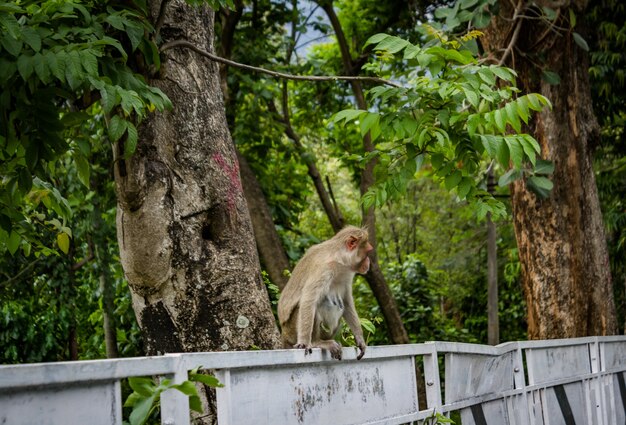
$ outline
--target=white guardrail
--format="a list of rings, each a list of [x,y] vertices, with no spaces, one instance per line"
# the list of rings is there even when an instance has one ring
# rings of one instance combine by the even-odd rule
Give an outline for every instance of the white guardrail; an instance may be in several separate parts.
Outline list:
[[[154,357],[0,366],[0,424],[93,425],[122,423],[121,379],[136,376],[163,376],[178,383],[187,379],[187,372],[199,366],[212,370],[225,387],[216,389],[218,421],[220,425],[341,424],[400,424],[423,421],[435,412],[447,414],[459,410],[462,425],[586,425],[622,425],[626,423],[626,336],[615,336],[539,341],[512,342],[494,346],[441,342],[406,345],[368,347],[365,357],[357,362],[354,348],[344,348],[342,361],[331,360],[328,354],[318,349],[305,357],[304,350],[289,350],[171,354]],[[188,397],[177,391],[169,390],[161,394],[161,424],[189,425],[190,421]],[[428,409],[419,410],[416,367],[417,361],[423,361],[423,373]]]

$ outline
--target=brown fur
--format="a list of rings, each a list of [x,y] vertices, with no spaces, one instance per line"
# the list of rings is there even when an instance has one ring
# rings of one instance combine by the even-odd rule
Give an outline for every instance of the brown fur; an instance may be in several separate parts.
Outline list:
[[[342,316],[350,328],[360,349],[359,360],[365,352],[365,345],[359,319],[355,309],[352,293],[352,281],[356,273],[368,273],[370,262],[367,254],[374,248],[369,244],[367,229],[347,226],[330,239],[322,243],[310,247],[296,266],[280,298],[278,306],[278,315],[282,330],[283,344],[285,348],[305,348],[309,353],[311,348],[317,347],[329,350],[333,358],[341,359],[341,346],[334,339]]]

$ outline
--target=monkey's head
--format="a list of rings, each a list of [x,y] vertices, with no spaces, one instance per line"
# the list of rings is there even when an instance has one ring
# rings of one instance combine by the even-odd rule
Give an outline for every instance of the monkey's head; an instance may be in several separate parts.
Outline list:
[[[346,264],[350,266],[356,273],[364,274],[368,272],[370,267],[370,262],[369,253],[373,250],[373,246],[368,242],[368,232],[366,228],[359,228],[352,226],[347,226],[338,233],[335,237],[340,239],[347,255]]]

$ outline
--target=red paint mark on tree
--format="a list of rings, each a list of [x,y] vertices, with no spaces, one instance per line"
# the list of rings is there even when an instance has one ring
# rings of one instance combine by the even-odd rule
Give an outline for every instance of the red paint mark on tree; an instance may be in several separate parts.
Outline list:
[[[227,194],[227,204],[230,213],[234,212],[236,208],[236,199],[243,191],[240,178],[238,161],[234,160],[233,166],[229,164],[221,153],[213,153],[212,158],[229,179],[229,188]]]

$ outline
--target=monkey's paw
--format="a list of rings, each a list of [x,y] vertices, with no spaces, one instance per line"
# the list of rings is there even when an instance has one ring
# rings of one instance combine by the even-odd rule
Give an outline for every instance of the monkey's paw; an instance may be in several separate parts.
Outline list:
[[[360,351],[358,355],[357,356],[357,360],[359,360],[364,356],[366,348],[366,346],[365,342],[361,339],[360,338],[356,340],[357,344],[357,345]]]
[[[335,341],[332,341],[327,348],[330,352],[333,359],[341,360],[342,358],[342,345]]]
[[[305,355],[313,353],[312,352],[312,348],[310,345],[302,343],[298,343],[293,346],[293,347],[297,349],[304,349],[305,351]]]

